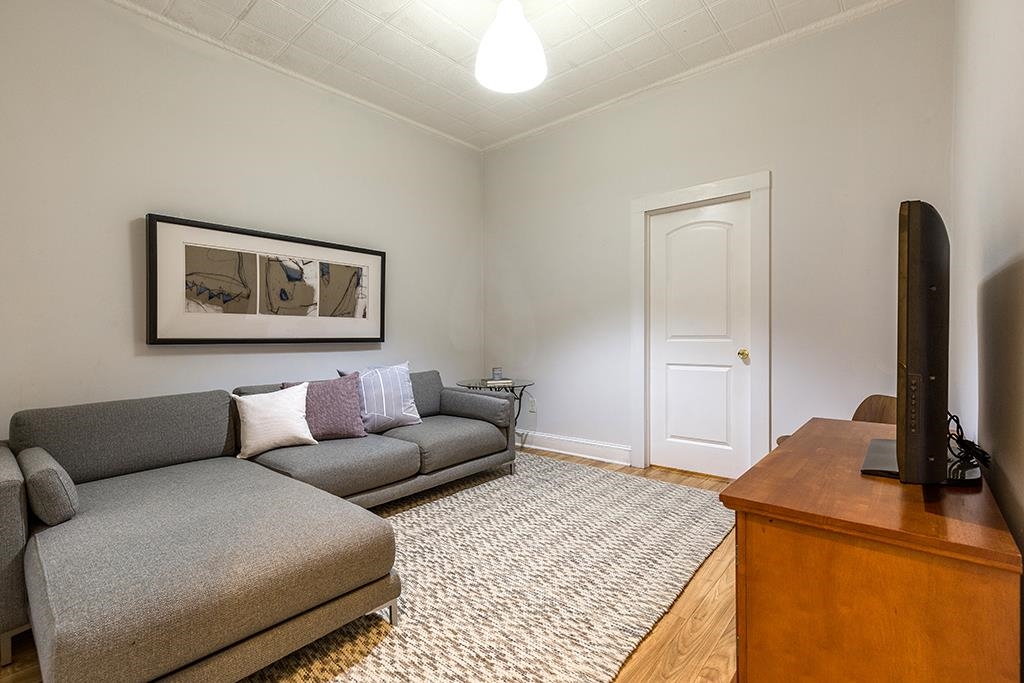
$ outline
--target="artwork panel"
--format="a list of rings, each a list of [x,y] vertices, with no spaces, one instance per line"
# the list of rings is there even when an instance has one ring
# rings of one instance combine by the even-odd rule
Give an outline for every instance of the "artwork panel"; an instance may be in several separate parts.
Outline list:
[[[186,313],[254,314],[258,311],[255,290],[256,278],[256,254],[240,251],[214,248],[198,245],[185,245],[185,258],[184,306]]]
[[[147,214],[147,344],[161,344],[323,342],[330,343],[383,342],[384,334],[385,252],[154,214]]]
[[[310,259],[304,259],[260,254],[259,258],[260,264],[260,298],[259,313],[263,315],[317,316],[317,261]]]
[[[367,268],[358,265],[342,264],[321,261],[319,265],[320,282],[319,287],[319,316],[327,317],[365,318],[367,309],[369,272]]]

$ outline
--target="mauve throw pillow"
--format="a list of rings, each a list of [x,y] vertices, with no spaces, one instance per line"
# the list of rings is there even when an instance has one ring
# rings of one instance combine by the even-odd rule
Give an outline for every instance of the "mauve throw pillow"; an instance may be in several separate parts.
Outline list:
[[[338,379],[325,380],[309,382],[306,400],[306,417],[312,436],[319,441],[366,436],[360,408],[360,399],[359,374],[355,373]],[[294,386],[299,383],[282,383],[282,389]]]

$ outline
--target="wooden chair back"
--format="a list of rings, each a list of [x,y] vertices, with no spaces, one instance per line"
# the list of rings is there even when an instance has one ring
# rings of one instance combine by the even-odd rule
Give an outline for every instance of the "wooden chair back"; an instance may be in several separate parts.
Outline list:
[[[851,420],[858,422],[869,422],[889,424],[897,424],[897,400],[895,396],[879,395],[871,395],[864,399],[857,408]]]
[[[896,424],[897,400],[895,396],[879,395],[870,395],[861,402],[853,414],[852,421],[859,422],[869,422],[889,424]],[[776,445],[781,445],[790,435],[784,435],[777,438]]]

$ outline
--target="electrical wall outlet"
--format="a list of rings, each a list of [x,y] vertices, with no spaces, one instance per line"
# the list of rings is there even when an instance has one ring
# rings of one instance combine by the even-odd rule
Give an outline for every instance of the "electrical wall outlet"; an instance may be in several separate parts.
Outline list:
[[[536,414],[536,401],[534,397],[530,396],[528,398],[528,412]]]

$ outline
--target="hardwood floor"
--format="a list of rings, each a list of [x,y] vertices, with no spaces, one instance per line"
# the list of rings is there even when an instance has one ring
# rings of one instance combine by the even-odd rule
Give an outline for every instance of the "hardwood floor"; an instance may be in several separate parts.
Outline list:
[[[614,683],[644,683],[675,682],[730,683],[736,670],[735,575],[735,529],[708,558],[676,601],[624,664]],[[641,477],[715,491],[723,491],[729,480],[657,467],[640,469],[526,448],[526,452]],[[0,669],[0,683],[38,683],[41,679],[31,632],[27,632],[15,637],[13,645],[14,663]]]
[[[41,676],[31,631],[26,631],[14,637],[12,644],[13,663],[0,669],[0,680],[4,683],[37,683],[41,680]]]
[[[734,529],[709,557],[691,580],[684,591],[624,664],[613,683],[645,683],[674,682],[730,683],[736,671],[735,534]],[[646,478],[720,492],[729,484],[729,480],[653,466],[646,469],[639,469],[526,448],[526,452]]]

